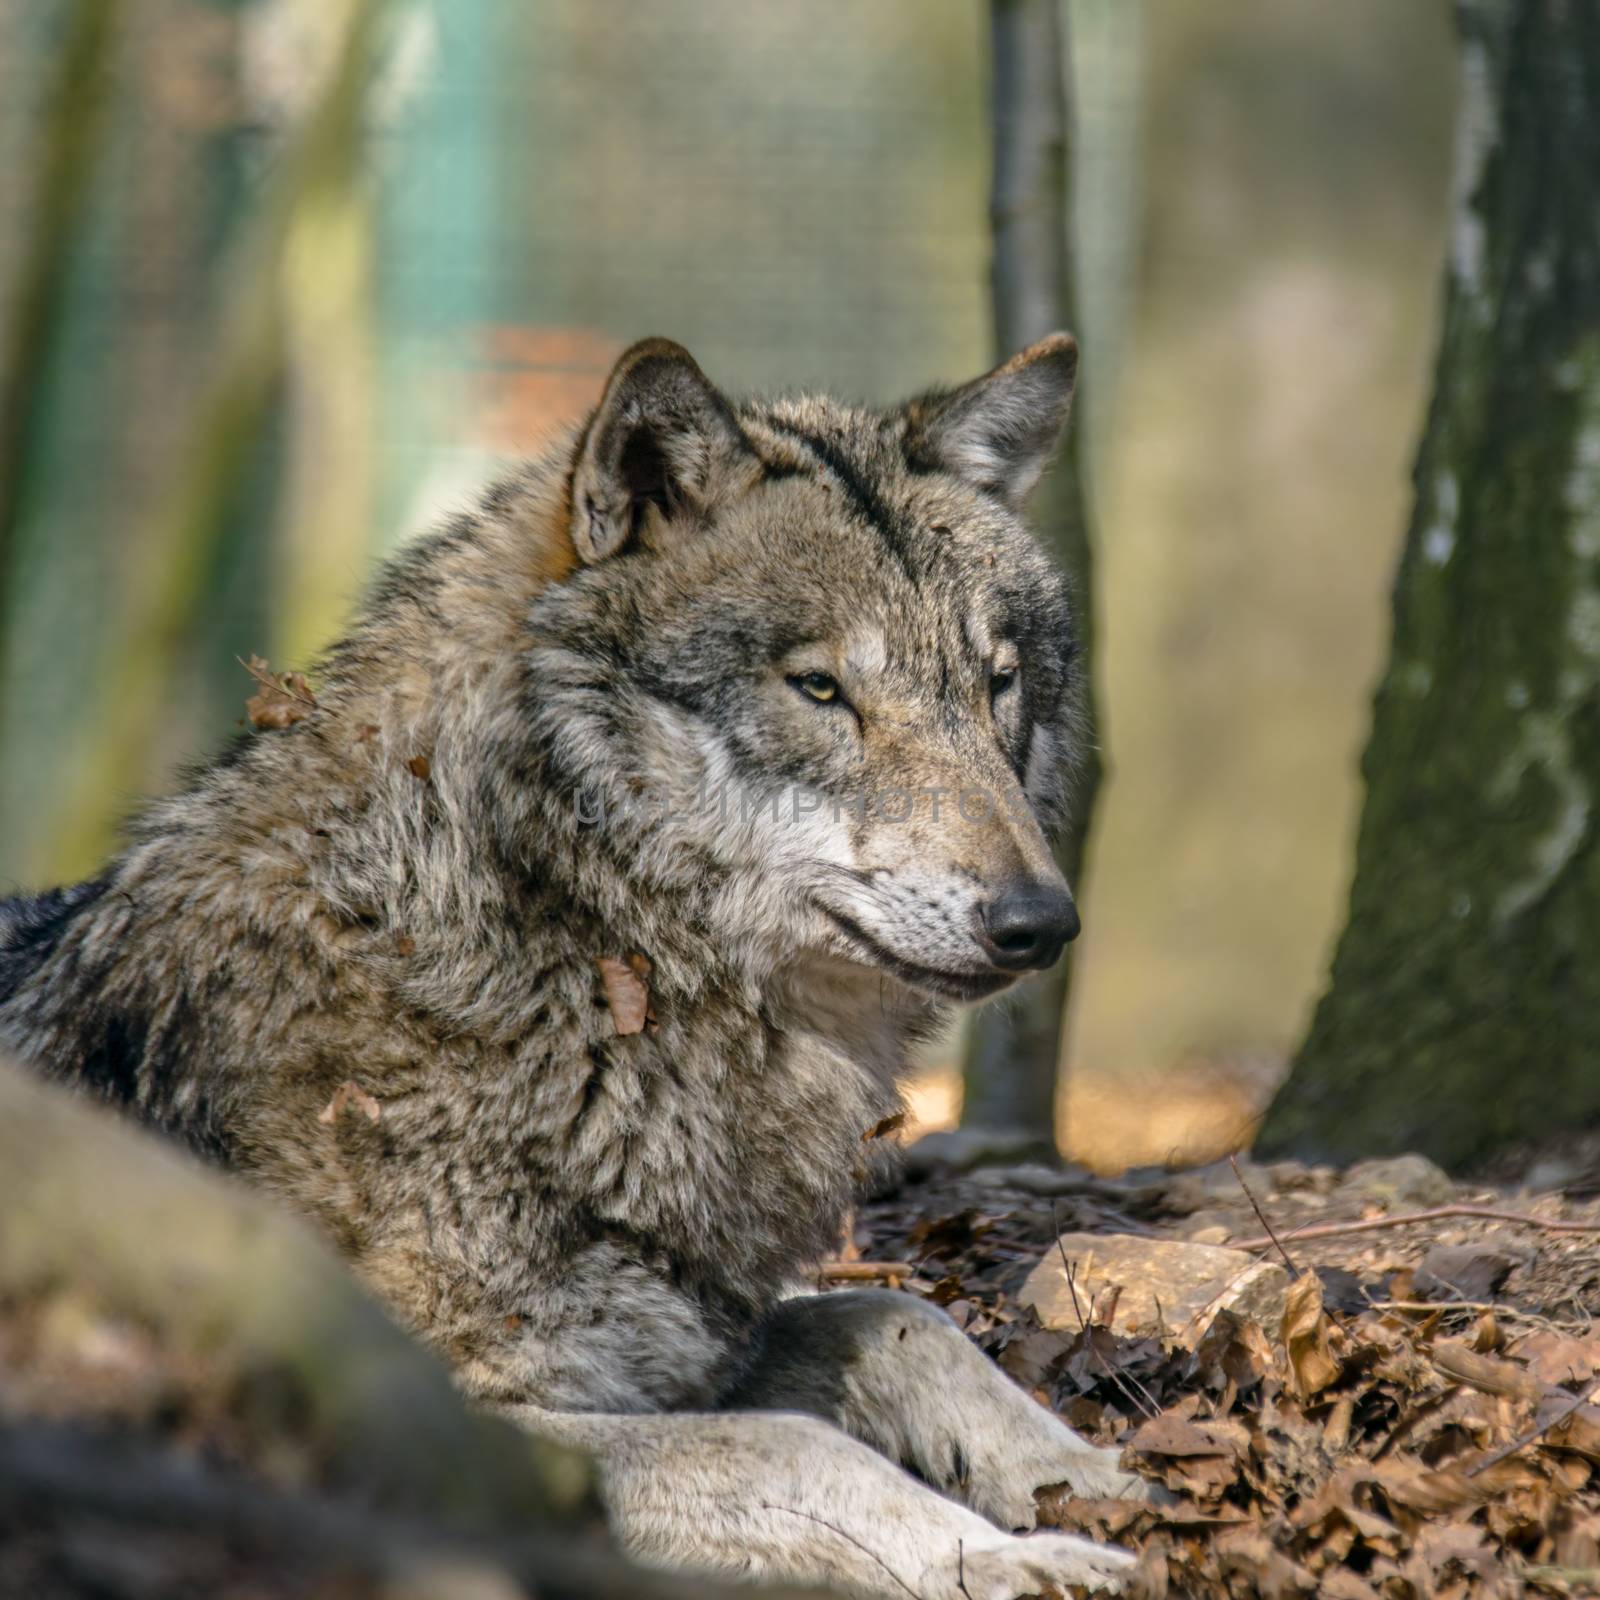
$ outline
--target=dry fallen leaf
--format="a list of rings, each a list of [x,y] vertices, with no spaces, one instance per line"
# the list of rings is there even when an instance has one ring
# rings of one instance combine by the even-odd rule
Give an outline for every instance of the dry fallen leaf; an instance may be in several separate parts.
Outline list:
[[[1127,1442],[1127,1448],[1143,1453],[1175,1457],[1227,1456],[1239,1453],[1237,1442],[1221,1436],[1216,1429],[1208,1429],[1168,1411],[1143,1423]]]
[[[1580,1383],[1600,1375],[1600,1340],[1593,1337],[1579,1339],[1553,1330],[1541,1329],[1519,1337],[1509,1353],[1521,1361],[1536,1378],[1550,1384]]]
[[[903,1110],[878,1121],[861,1135],[863,1143],[886,1137],[899,1131],[907,1121],[908,1113]]]
[[[1572,1453],[1600,1466],[1600,1409],[1591,1403],[1576,1410],[1552,1427],[1547,1437],[1551,1447]],[[1600,1399],[1599,1390],[1590,1399]]]
[[[259,686],[257,692],[246,701],[247,720],[258,730],[280,730],[290,727],[306,718],[311,711],[317,709],[317,702],[303,674],[296,672],[273,675],[265,658],[252,654],[248,661],[239,658],[241,664]]]
[[[371,1122],[376,1123],[381,1117],[381,1108],[379,1102],[352,1082],[347,1080],[339,1086],[328,1104],[318,1115],[318,1123],[333,1124],[346,1109],[353,1108],[361,1112]]]
[[[1315,1275],[1289,1285],[1288,1314],[1266,1328],[1233,1310],[1217,1315],[1197,1342],[1126,1335],[1093,1324],[1092,1296],[1083,1295],[1073,1326],[1043,1327],[1033,1306],[1009,1298],[1020,1261],[1059,1249],[1058,1201],[1032,1206],[1004,1188],[989,1214],[949,1214],[951,1190],[938,1179],[863,1206],[857,1235],[869,1256],[915,1253],[920,1275],[906,1287],[945,1308],[1006,1373],[1097,1444],[1123,1447],[1122,1465],[1176,1498],[1163,1504],[1087,1501],[1048,1487],[1037,1496],[1040,1523],[1117,1542],[1140,1554],[1129,1592],[1164,1600],[1516,1600],[1519,1596],[1600,1594],[1600,1400],[1574,1407],[1576,1385],[1600,1382],[1600,1332],[1592,1249],[1552,1238],[1506,1286],[1506,1302],[1491,1309],[1421,1299],[1397,1239],[1352,1242],[1338,1265],[1334,1245],[1312,1246],[1305,1264]],[[1482,1228],[1467,1223],[1406,1246],[1454,1272],[1492,1247]],[[1278,1184],[1261,1192],[1325,1199],[1338,1220],[1350,1212],[1336,1185]],[[1155,1216],[1151,1230],[1163,1239],[1187,1224]]]
[[[1294,1382],[1295,1391],[1302,1400],[1310,1399],[1338,1379],[1341,1368],[1331,1352],[1332,1324],[1323,1310],[1322,1285],[1315,1272],[1304,1272],[1290,1285],[1282,1323],[1282,1336]]]
[[[1463,1342],[1452,1340],[1438,1340],[1430,1351],[1432,1364],[1448,1377],[1484,1392],[1537,1403],[1544,1395],[1546,1385],[1515,1363],[1476,1352]]]
[[[636,1035],[657,1020],[651,1006],[648,982],[652,968],[650,961],[642,953],[632,952],[623,961],[610,957],[598,957],[595,962],[601,976],[607,1002],[612,1014],[616,1033],[620,1036]]]

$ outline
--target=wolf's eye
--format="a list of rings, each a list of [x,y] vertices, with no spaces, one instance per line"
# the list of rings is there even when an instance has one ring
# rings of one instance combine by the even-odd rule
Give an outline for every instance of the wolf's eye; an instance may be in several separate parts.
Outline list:
[[[996,669],[991,675],[990,686],[991,699],[995,699],[1013,687],[1017,678],[1017,669],[1013,668]]]
[[[822,672],[812,671],[790,677],[788,681],[800,692],[818,703],[832,702],[839,697],[839,686],[835,679]]]

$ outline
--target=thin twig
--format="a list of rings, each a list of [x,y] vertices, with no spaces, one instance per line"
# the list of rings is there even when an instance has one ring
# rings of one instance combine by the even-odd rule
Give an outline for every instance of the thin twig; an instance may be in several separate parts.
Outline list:
[[[1285,1238],[1307,1240],[1385,1229],[1411,1224],[1461,1217],[1488,1219],[1530,1226],[1554,1232],[1589,1234],[1600,1234],[1600,1223],[1560,1221],[1483,1205],[1463,1204],[1444,1205],[1420,1211],[1339,1223],[1305,1224],[1288,1231]],[[1266,1236],[1238,1242],[1233,1248],[1249,1251],[1282,1246],[1270,1233]]]
[[[1464,1476],[1470,1480],[1544,1436],[1592,1400],[1600,1396],[1600,1389],[1589,1393],[1580,1393],[1571,1397],[1570,1401],[1544,1422],[1495,1451],[1466,1470]]]
[[[826,1528],[854,1546],[878,1565],[892,1578],[897,1585],[915,1600],[923,1600],[916,1591],[906,1584],[879,1555],[846,1531],[824,1518],[797,1508],[763,1503],[760,1509],[785,1512],[808,1520]]]
[[[832,1281],[889,1281],[908,1278],[915,1273],[914,1264],[907,1262],[834,1261],[822,1262],[819,1272],[820,1278]]]
[[[1276,1248],[1291,1276],[1298,1279],[1302,1272],[1274,1230],[1263,1209],[1245,1182],[1236,1155],[1229,1153],[1229,1162],[1240,1185],[1266,1232],[1268,1242]],[[1336,1311],[1324,1305],[1324,1313],[1335,1327],[1348,1334],[1349,1330],[1343,1317]]]
[[[1458,1311],[1494,1314],[1498,1318],[1522,1322],[1538,1328],[1563,1334],[1580,1334],[1587,1331],[1587,1325],[1574,1322],[1562,1323],[1500,1303],[1465,1300],[1433,1301],[1405,1300],[1378,1300],[1368,1299],[1365,1306],[1373,1311],[1420,1313]]]
[[[1568,1592],[1581,1592],[1576,1586],[1583,1585],[1600,1585],[1600,1566],[1574,1567],[1542,1564],[1521,1566],[1519,1570],[1523,1579],[1563,1582],[1573,1587]]]
[[[1069,1291],[1081,1331],[1087,1333],[1087,1323],[1078,1297],[1073,1266],[1066,1254],[1062,1240],[1062,1235],[1056,1202],[1052,1198],[1051,1205],[1052,1221],[1057,1247],[1060,1254]]]
[[[1077,1291],[1075,1273],[1072,1263],[1066,1260],[1063,1252],[1065,1274],[1076,1317],[1079,1323],[1081,1333],[1087,1331],[1087,1320],[1082,1308]]]
[[[1073,1267],[1065,1252],[1055,1206],[1052,1200],[1052,1219],[1056,1232],[1056,1241],[1085,1349],[1104,1369],[1106,1373],[1135,1408],[1152,1420],[1160,1415],[1160,1409],[1141,1383],[1122,1373],[1103,1357],[1095,1347],[1091,1331],[1082,1309],[1077,1292]],[[1133,1385],[1137,1385],[1140,1392],[1136,1394]]]
[[[1261,1206],[1245,1180],[1236,1155],[1230,1152],[1228,1159],[1237,1180],[1246,1197],[1265,1231],[1270,1243],[1276,1247],[1286,1267],[1295,1278],[1300,1276],[1300,1270],[1276,1233]]]

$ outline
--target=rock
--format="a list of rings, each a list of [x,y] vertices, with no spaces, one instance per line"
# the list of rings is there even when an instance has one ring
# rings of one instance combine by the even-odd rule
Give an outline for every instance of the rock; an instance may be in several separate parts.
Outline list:
[[[1120,1197],[1121,1191],[1113,1184],[1097,1178],[1085,1168],[1072,1162],[1053,1167],[1034,1162],[1010,1166],[987,1166],[973,1173],[972,1182],[981,1187],[1009,1190],[1044,1198],[1086,1194]]]
[[[1536,1193],[1558,1193],[1567,1189],[1579,1176],[1582,1170],[1581,1163],[1571,1158],[1563,1157],[1544,1157],[1534,1162],[1529,1168],[1523,1182],[1523,1187]]]
[[[1459,1300],[1481,1302],[1492,1300],[1517,1264],[1516,1256],[1481,1243],[1473,1245],[1435,1246],[1426,1253],[1414,1276],[1414,1291],[1419,1299],[1445,1301]]]
[[[1247,1201],[1231,1162],[1223,1161],[1199,1168],[1168,1175],[1165,1185],[1165,1201],[1169,1210],[1180,1215],[1211,1209],[1219,1205]],[[1246,1184],[1258,1200],[1265,1200],[1273,1187],[1266,1170],[1242,1159],[1239,1167]]]
[[[1290,1279],[1284,1269],[1247,1253],[1206,1244],[1114,1234],[1067,1233],[1029,1274],[1018,1298],[1032,1305],[1045,1326],[1076,1331],[1079,1319],[1061,1256],[1072,1263],[1078,1305],[1085,1314],[1097,1294],[1115,1284],[1122,1289],[1110,1326],[1119,1333],[1152,1332],[1161,1324],[1183,1344],[1192,1346],[1223,1308],[1273,1330],[1281,1320]]]
[[[1394,1157],[1360,1162],[1351,1167],[1345,1175],[1344,1187],[1373,1200],[1385,1203],[1393,1210],[1429,1207],[1448,1203],[1455,1198],[1455,1185],[1439,1167],[1420,1154],[1410,1153]]]
[[[1334,1168],[1324,1165],[1310,1166],[1294,1160],[1282,1160],[1269,1164],[1263,1169],[1270,1181],[1273,1191],[1287,1193],[1303,1190],[1318,1194],[1327,1194],[1337,1186],[1338,1176]]]
[[[903,1165],[906,1178],[917,1180],[939,1173],[963,1173],[980,1167],[1057,1160],[1052,1141],[1033,1130],[987,1129],[975,1127],[936,1131],[919,1138],[905,1150]]]

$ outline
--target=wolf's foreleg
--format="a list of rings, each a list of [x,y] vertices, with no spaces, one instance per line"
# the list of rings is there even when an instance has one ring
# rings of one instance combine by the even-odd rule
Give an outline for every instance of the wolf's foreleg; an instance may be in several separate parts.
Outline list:
[[[761,1324],[753,1359],[726,1400],[730,1407],[802,1411],[825,1418],[1008,1530],[1035,1527],[1034,1492],[1047,1485],[1066,1484],[1076,1494],[1089,1497],[1146,1497],[1143,1481],[1119,1469],[1117,1452],[1091,1445],[1021,1390],[968,1340],[944,1311],[897,1291],[876,1290],[805,1295],[780,1303]]]
[[[826,1585],[854,1594],[908,1600],[1014,1600],[1054,1585],[1114,1588],[1133,1559],[1122,1551],[1059,1533],[1013,1537],[930,1490],[875,1452],[815,1418],[773,1412],[615,1416],[563,1414],[512,1406],[504,1413],[527,1427],[591,1450],[598,1460],[607,1511],[622,1547],[643,1563],[744,1579]]]

